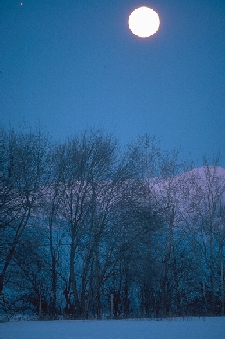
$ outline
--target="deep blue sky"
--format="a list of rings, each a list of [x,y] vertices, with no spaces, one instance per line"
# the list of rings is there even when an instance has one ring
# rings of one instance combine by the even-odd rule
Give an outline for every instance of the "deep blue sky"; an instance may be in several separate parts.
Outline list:
[[[155,0],[151,1],[125,0],[24,0],[22,7],[18,0],[0,0],[0,34],[1,44],[0,67],[1,119],[4,126],[18,126],[24,121],[30,126],[41,123],[55,138],[63,139],[90,126],[100,127],[114,133],[124,144],[146,133],[161,138],[163,147],[167,149],[181,148],[184,159],[191,153],[192,160],[199,161],[205,152],[209,157],[221,151],[222,165],[225,166],[225,0]],[[128,27],[128,17],[132,10],[144,4],[156,10],[162,23],[157,34],[147,39],[142,39],[132,35]]]

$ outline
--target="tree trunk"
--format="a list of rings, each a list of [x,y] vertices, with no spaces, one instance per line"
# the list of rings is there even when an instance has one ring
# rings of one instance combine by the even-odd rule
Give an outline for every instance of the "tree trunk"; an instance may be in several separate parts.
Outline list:
[[[221,306],[222,304],[221,311],[221,315],[224,315],[225,308],[224,295],[224,269],[223,260],[221,260]]]
[[[75,261],[74,263],[75,257],[75,253],[76,249],[75,240],[72,234],[72,239],[70,253],[70,280],[72,291],[74,298],[74,304],[75,314],[76,316],[80,316],[81,315],[81,311],[79,299],[76,282],[75,270],[74,269]]]

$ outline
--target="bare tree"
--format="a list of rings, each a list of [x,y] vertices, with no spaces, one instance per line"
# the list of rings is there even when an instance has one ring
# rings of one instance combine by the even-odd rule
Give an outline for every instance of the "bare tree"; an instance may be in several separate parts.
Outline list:
[[[201,277],[202,291],[202,299],[208,307],[215,313],[217,301],[217,293],[219,285],[221,285],[221,303],[223,303],[223,289],[222,285],[223,265],[223,258],[224,234],[222,217],[223,213],[225,185],[224,175],[219,174],[223,170],[217,166],[210,166],[206,164],[201,170],[196,169],[189,173],[187,177],[186,190],[183,195],[183,202],[184,206],[182,211],[184,223],[183,231],[186,235],[193,253],[198,273],[197,275]]]
[[[106,181],[110,181],[113,171],[115,152],[115,142],[109,137],[105,136],[100,132],[96,134],[93,131],[85,133],[79,137],[70,140],[64,145],[60,147],[61,166],[64,166],[63,175],[59,184],[61,197],[61,215],[67,223],[70,237],[70,252],[69,277],[65,292],[67,299],[67,311],[75,314],[80,317],[84,311],[85,291],[88,275],[91,268],[93,257],[96,253],[100,236],[103,231],[105,217],[99,220],[99,215],[101,216],[102,211],[98,212],[101,207],[96,207],[103,199],[108,206],[108,199],[105,198],[106,190]],[[83,271],[81,281],[78,276],[79,266],[78,262],[76,262],[78,257],[83,259]],[[81,287],[81,293],[79,293],[78,283]],[[86,249],[85,242],[87,241],[89,245]]]
[[[3,290],[4,281],[7,270],[14,257],[16,248],[27,225],[31,217],[35,215],[33,213],[38,200],[43,179],[46,139],[40,132],[36,133],[31,132],[25,133],[18,133],[12,130],[8,131],[2,130],[2,149],[3,157],[1,191],[1,205],[0,209],[1,221],[1,261],[0,284],[0,291]]]

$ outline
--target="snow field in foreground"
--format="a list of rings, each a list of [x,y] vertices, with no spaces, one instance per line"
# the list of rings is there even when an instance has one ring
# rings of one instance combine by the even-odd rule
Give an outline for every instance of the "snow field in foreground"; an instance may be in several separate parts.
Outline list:
[[[155,320],[122,320],[82,321],[78,320],[72,321],[61,320],[57,321],[24,321],[0,323],[0,339],[225,339],[225,317],[213,317],[204,319],[200,318],[173,319]]]

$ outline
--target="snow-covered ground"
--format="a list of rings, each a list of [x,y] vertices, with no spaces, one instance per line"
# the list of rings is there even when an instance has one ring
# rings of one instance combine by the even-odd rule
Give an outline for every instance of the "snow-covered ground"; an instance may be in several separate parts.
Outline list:
[[[125,320],[81,321],[67,321],[63,320],[57,321],[24,321],[0,323],[0,339],[193,339],[225,339],[225,317],[203,318],[174,319],[170,320],[166,319],[162,320]]]

